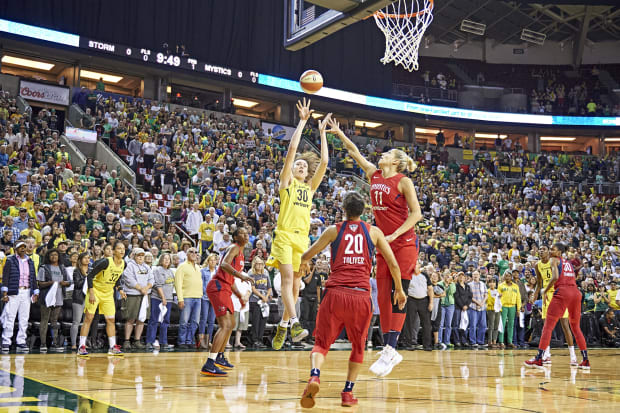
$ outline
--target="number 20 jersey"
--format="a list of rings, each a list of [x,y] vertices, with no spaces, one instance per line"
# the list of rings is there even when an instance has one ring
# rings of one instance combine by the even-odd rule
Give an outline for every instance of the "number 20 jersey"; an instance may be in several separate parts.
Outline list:
[[[312,201],[313,193],[309,185],[305,183],[301,183],[292,177],[290,185],[287,188],[280,190],[280,210],[277,221],[277,229],[283,231],[307,235],[309,234],[310,224],[310,213],[312,206]]]
[[[387,236],[395,232],[405,221],[408,217],[409,213],[408,205],[404,195],[398,191],[398,185],[404,175],[399,173],[389,178],[384,178],[379,168],[371,177],[370,182],[370,193],[372,206],[376,225]],[[391,244],[392,249],[400,245],[411,243],[416,236],[413,228],[403,234]]]
[[[370,225],[362,221],[346,221],[336,224],[337,234],[337,238],[331,243],[331,273],[327,281],[326,286],[328,288],[338,287],[359,288],[370,291],[370,274],[372,267],[372,258],[375,247],[369,233],[370,229]]]

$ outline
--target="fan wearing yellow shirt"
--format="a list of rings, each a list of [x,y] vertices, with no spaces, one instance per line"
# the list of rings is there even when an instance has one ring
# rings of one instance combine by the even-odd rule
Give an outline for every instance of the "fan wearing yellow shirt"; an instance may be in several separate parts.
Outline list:
[[[535,270],[537,278],[537,282],[535,291],[530,301],[533,303],[539,296],[540,292],[546,288],[552,277],[552,273],[549,248],[546,246],[541,246],[539,253],[539,260],[535,266]],[[575,353],[573,336],[570,327],[568,310],[566,310],[560,321],[565,338],[569,347],[570,361],[570,366],[578,366],[577,358]],[[543,300],[542,315],[542,319],[545,320],[549,304],[553,297],[554,289],[553,287],[548,290],[548,300]],[[551,365],[551,360],[550,345],[545,350],[543,361],[543,365]]]
[[[199,227],[199,231],[201,243],[201,255],[206,253],[211,247],[213,243],[213,235],[215,231],[215,225],[212,220],[210,213],[205,215],[205,220],[201,223]]]
[[[297,317],[295,306],[299,295],[301,276],[299,269],[302,255],[309,246],[310,213],[313,195],[323,179],[328,163],[328,151],[326,129],[332,114],[327,115],[319,124],[321,143],[321,155],[320,162],[314,153],[308,152],[297,155],[297,150],[304,129],[313,112],[310,108],[310,100],[304,98],[303,102],[299,101],[297,105],[300,120],[290,142],[280,177],[279,189],[280,201],[280,212],[278,216],[274,242],[272,246],[270,263],[279,268],[281,275],[281,294],[284,306],[284,312],[272,342],[273,349],[277,350],[281,349],[286,337],[289,320],[291,327],[291,337],[294,342],[299,342],[308,335],[308,331],[302,328]]]

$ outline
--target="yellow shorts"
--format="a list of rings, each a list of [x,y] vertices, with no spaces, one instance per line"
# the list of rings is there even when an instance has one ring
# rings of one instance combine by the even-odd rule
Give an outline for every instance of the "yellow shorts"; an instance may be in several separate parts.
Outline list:
[[[549,299],[547,302],[547,304],[546,305],[543,299],[542,316],[543,317],[541,318],[546,319],[546,317],[548,306],[552,299],[553,295],[553,293],[549,293]],[[566,309],[562,317],[563,318],[568,318],[569,316],[568,309]]]
[[[99,313],[107,317],[115,317],[115,305],[113,292],[103,293],[96,288],[93,289],[95,297],[95,303],[91,304],[89,299],[89,295],[87,292],[85,299],[84,313],[95,314],[97,310],[99,308]]]
[[[292,264],[294,273],[298,271],[301,263],[301,255],[307,250],[309,243],[309,236],[306,234],[299,234],[280,230],[276,230],[275,238],[271,250],[271,256],[267,263],[267,265],[278,268],[280,264]]]

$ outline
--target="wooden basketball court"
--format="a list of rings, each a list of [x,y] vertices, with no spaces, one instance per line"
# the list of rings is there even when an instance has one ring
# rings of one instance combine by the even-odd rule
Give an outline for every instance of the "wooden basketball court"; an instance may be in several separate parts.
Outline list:
[[[73,354],[55,354],[5,355],[0,358],[0,412],[36,411],[45,412],[217,412],[283,412],[300,411],[299,398],[309,374],[309,351],[246,351],[229,353],[229,359],[236,367],[228,378],[203,378],[198,372],[207,354],[203,352],[129,353],[123,358],[108,358],[106,354],[94,354],[87,360],[79,359]],[[545,372],[526,369],[521,363],[535,351],[403,351],[404,361],[387,378],[377,379],[368,373],[368,367],[375,358],[375,352],[367,351],[365,365],[353,391],[361,403],[354,409],[340,407],[340,393],[343,387],[349,351],[331,351],[321,373],[321,389],[314,411],[407,412],[417,411],[436,412],[483,412],[510,411],[537,412],[620,411],[620,376],[617,363],[620,352],[616,350],[595,350],[591,352],[592,371],[588,373],[569,367],[568,351],[556,349],[553,353],[553,366]]]

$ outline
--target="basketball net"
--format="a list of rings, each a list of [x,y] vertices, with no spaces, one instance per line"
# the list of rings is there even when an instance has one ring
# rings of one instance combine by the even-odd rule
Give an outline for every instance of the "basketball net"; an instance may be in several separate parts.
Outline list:
[[[375,21],[377,25],[385,35],[386,44],[384,57],[380,60],[384,65],[392,62],[396,65],[401,65],[410,72],[418,69],[418,56],[419,46],[425,31],[433,19],[432,13],[434,5],[434,0],[397,0],[374,14]]]

